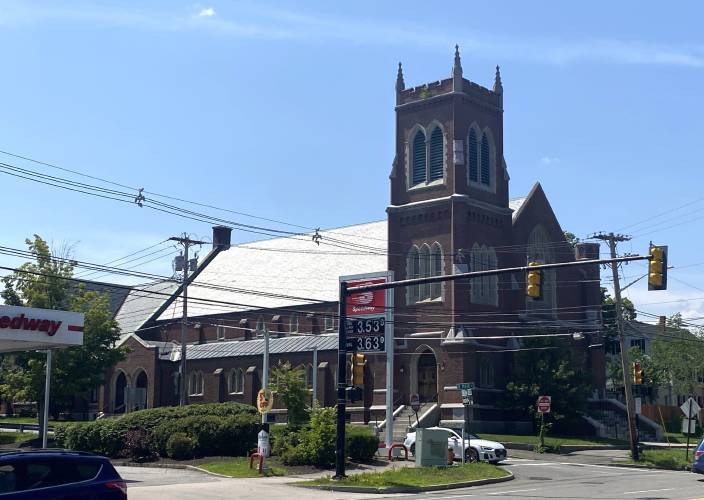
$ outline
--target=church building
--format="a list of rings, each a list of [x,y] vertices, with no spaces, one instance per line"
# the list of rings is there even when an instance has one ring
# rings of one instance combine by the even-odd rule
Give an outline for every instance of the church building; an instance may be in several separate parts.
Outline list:
[[[457,47],[450,77],[407,89],[400,63],[396,80],[395,154],[390,175],[390,196],[384,220],[322,231],[306,236],[293,236],[233,245],[229,228],[214,228],[213,249],[200,263],[188,288],[187,386],[189,403],[235,401],[253,404],[262,383],[263,335],[270,333],[270,365],[286,361],[303,368],[308,389],[316,378],[316,398],[323,406],[336,404],[338,283],[341,276],[390,270],[396,280],[522,266],[529,262],[552,263],[598,258],[599,244],[568,242],[539,182],[521,197],[509,196],[510,177],[504,155],[504,91],[498,66],[490,89],[464,77]],[[565,347],[580,352],[584,370],[592,374],[596,394],[604,392],[604,351],[600,339],[600,282],[598,265],[544,271],[541,299],[527,298],[525,272],[400,288],[394,290],[395,368],[394,387],[386,387],[386,360],[384,355],[366,355],[362,400],[348,404],[349,419],[356,422],[381,422],[384,418],[386,391],[392,390],[398,421],[407,426],[409,398],[414,393],[420,396],[422,421],[454,426],[461,422],[463,409],[456,383],[474,381],[473,430],[501,432],[529,424],[498,405],[529,335],[550,334]],[[124,331],[120,343],[131,348],[128,357],[109,371],[96,408],[110,415],[140,408],[177,404],[179,383],[181,290],[177,283],[162,283],[133,289],[116,316]],[[276,404],[273,415],[285,422],[285,409]]]

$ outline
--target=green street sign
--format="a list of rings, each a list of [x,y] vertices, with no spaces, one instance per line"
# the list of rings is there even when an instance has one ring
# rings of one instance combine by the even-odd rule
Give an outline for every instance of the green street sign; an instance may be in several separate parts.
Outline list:
[[[473,382],[469,382],[467,383],[460,383],[456,385],[457,389],[461,391],[470,391],[474,388],[474,384]]]

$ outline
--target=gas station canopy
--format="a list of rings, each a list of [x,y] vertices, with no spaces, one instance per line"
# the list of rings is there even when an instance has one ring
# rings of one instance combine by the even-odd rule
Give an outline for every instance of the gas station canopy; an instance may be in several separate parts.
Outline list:
[[[0,352],[29,351],[67,347],[83,344],[84,315],[81,313],[23,307],[0,305]]]

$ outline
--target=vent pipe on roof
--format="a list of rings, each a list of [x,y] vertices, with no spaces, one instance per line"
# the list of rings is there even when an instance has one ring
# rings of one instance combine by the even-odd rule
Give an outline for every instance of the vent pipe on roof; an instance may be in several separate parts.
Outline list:
[[[215,226],[211,229],[213,230],[213,235],[212,240],[214,249],[227,250],[231,247],[231,236],[232,228],[225,226]]]

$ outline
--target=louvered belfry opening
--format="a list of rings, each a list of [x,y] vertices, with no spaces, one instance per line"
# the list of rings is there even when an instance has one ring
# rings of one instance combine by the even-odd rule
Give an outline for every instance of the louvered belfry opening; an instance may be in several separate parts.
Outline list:
[[[481,152],[481,183],[486,185],[490,185],[490,150],[489,143],[486,132],[482,135]]]
[[[425,134],[419,130],[415,135],[413,141],[413,156],[412,175],[413,185],[421,183],[426,181],[426,141]]]
[[[478,159],[477,136],[475,130],[471,128],[469,135],[468,153],[469,165],[469,173],[470,181],[475,182],[479,182],[478,169]]]
[[[443,135],[442,130],[438,127],[436,127],[431,134],[430,147],[430,181],[444,178],[443,177]]]

